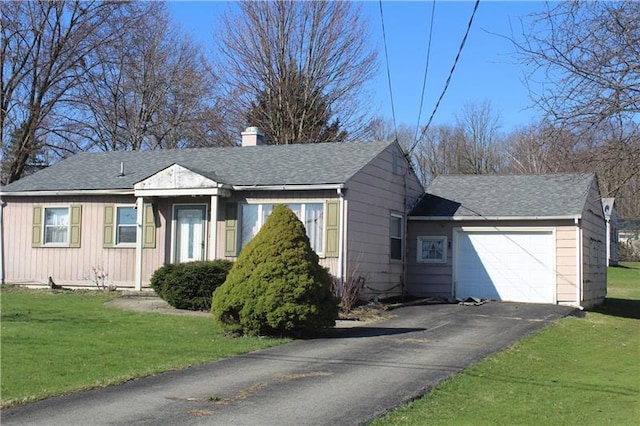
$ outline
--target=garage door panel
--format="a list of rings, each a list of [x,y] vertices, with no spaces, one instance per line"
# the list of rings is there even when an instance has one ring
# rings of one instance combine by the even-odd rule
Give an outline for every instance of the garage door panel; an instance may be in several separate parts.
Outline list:
[[[553,269],[554,259],[554,240],[552,231],[532,232],[501,232],[495,231],[480,232],[460,231],[456,237],[455,293],[457,298],[478,297],[488,299],[510,301],[548,303],[554,303],[555,282]]]

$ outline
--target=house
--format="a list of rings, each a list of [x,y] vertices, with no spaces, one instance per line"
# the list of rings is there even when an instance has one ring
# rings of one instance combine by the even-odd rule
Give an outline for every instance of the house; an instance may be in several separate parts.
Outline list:
[[[359,282],[366,292],[384,295],[400,294],[403,290],[406,213],[424,191],[397,142],[387,142],[266,146],[261,144],[263,136],[256,128],[248,128],[242,135],[242,146],[177,150],[92,153],[80,153],[0,189],[0,274],[3,283],[45,285],[51,275],[57,284],[72,287],[92,287],[95,269],[108,275],[108,281],[119,288],[140,290],[148,287],[153,272],[165,263],[237,257],[240,250],[257,232],[275,204],[286,203],[305,224],[312,247],[339,283]]]
[[[602,204],[606,225],[606,244],[607,262],[608,266],[614,266],[618,265],[618,220],[615,205],[615,198],[602,198]]]
[[[501,176],[486,175],[438,176],[408,216],[409,228],[407,267],[407,293],[419,296],[439,296],[463,299],[474,297],[507,301],[564,304],[587,308],[601,303],[606,295],[606,226],[597,179],[595,174],[573,174]]]

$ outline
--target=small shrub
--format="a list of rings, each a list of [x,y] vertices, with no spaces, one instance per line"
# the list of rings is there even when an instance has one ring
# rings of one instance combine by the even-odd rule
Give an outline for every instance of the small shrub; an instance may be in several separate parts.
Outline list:
[[[331,284],[329,272],[319,264],[318,256],[311,248],[303,225],[291,210],[283,205],[277,205],[260,231],[243,249],[223,285],[217,288],[213,295],[212,312],[215,320],[221,324],[229,331],[263,335],[296,335],[307,329],[334,326],[338,311],[338,304],[330,289]]]
[[[212,261],[201,261],[178,264],[167,264],[155,271],[151,279],[151,286],[159,296],[172,306],[179,309],[198,310],[211,310],[211,298],[214,290],[224,282],[233,264],[231,261],[219,259]]]

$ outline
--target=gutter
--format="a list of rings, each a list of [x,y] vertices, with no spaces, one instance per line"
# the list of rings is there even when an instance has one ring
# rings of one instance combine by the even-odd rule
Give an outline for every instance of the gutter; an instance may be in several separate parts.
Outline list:
[[[488,221],[492,220],[497,221],[512,220],[510,221],[521,220],[577,220],[581,219],[581,215],[568,215],[566,216],[409,216],[407,220],[420,221]]]
[[[133,195],[134,193],[133,187],[129,189],[112,189],[90,190],[57,190],[35,191],[27,191],[5,192],[0,191],[0,196],[24,196],[28,197],[47,196],[59,196],[82,195]]]
[[[344,182],[339,184],[308,184],[298,185],[294,184],[274,185],[231,185],[231,188],[235,191],[275,191],[280,190],[284,191],[325,190],[340,190],[345,188]]]

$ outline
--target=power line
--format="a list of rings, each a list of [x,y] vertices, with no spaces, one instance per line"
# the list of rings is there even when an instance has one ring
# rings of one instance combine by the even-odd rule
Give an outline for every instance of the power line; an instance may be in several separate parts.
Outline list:
[[[431,43],[432,37],[435,8],[436,0],[433,0],[432,5],[430,25],[427,50],[427,54],[424,75],[420,104],[417,122],[415,134],[414,138],[417,140],[420,125],[421,115],[423,107],[424,95],[425,95],[427,79],[428,71],[430,60]]]
[[[383,11],[382,4],[382,0],[379,0],[380,18],[381,16],[382,31],[384,47],[387,73],[390,98],[395,139],[397,141],[398,139],[396,121],[394,103],[392,91],[391,79],[389,63],[387,45],[385,28],[384,23]]]
[[[451,80],[454,71],[460,56],[465,44],[473,22],[474,17],[479,5],[480,0],[476,0],[474,8],[467,26],[467,28],[455,58],[442,92],[439,97],[429,119],[422,132],[420,136],[414,143],[409,152],[410,155],[419,142],[423,137],[432,121],[435,114],[447,90]]]

